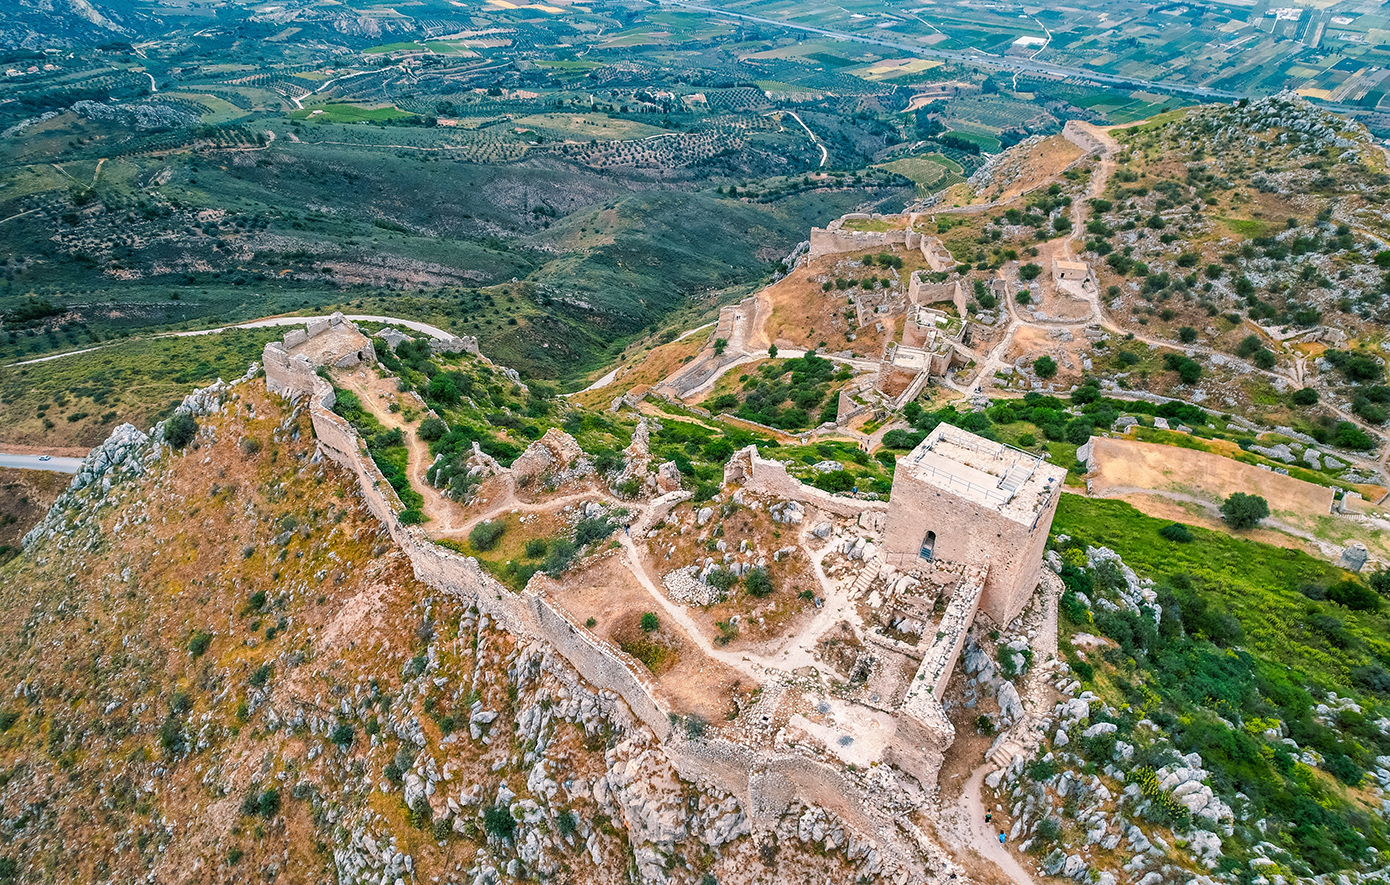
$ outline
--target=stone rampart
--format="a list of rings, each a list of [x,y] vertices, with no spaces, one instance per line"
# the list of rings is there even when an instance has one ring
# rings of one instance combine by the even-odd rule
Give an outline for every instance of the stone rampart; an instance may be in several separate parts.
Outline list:
[[[666,518],[677,505],[693,497],[693,492],[685,490],[676,490],[659,497],[652,501],[647,510],[636,522],[631,525],[630,531],[633,536],[640,538],[655,525]]]
[[[809,504],[822,511],[832,513],[842,517],[855,517],[868,510],[887,510],[887,502],[866,500],[835,495],[805,484],[790,475],[782,463],[760,457],[755,446],[751,445],[733,455],[725,470],[724,484],[735,483],[750,491],[778,498],[798,501]]]
[[[915,238],[921,235],[901,229],[884,231],[858,231],[830,228],[811,228],[809,256],[815,258],[830,254],[865,250],[900,245],[906,246],[909,233]]]
[[[310,394],[310,418],[323,453],[355,474],[366,504],[410,560],[418,580],[477,608],[510,633],[542,639],[556,648],[584,678],[599,687],[602,703],[622,703],[661,739],[666,753],[683,778],[710,785],[739,797],[755,825],[770,829],[794,800],[811,795],[852,828],[877,841],[880,852],[907,874],[907,882],[925,882],[926,871],[921,861],[894,847],[902,838],[891,817],[875,814],[875,806],[861,787],[831,765],[803,756],[770,755],[729,741],[672,739],[671,717],[657,698],[654,687],[643,680],[638,663],[577,625],[563,610],[545,598],[543,578],[535,579],[519,594],[510,591],[485,572],[475,560],[435,544],[420,528],[403,525],[397,516],[403,507],[349,423],[331,411],[333,387],[310,369],[306,375],[296,360],[266,360],[267,386],[288,397]],[[845,516],[883,504],[836,498],[789,478],[781,469],[796,497]],[[667,511],[690,494],[677,491],[657,500]],[[776,471],[763,471],[775,480]]]
[[[314,381],[320,381],[316,374],[315,367],[305,357],[291,357],[281,342],[269,342],[263,350],[262,362],[266,372],[268,389],[273,393],[291,398],[310,394],[314,389]]]

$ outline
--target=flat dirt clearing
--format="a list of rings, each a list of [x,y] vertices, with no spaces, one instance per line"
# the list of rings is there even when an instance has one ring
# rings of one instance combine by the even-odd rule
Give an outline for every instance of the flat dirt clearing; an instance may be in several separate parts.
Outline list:
[[[1234,492],[1240,491],[1265,497],[1274,514],[1284,513],[1302,516],[1321,516],[1330,513],[1333,497],[1331,489],[1261,469],[1210,453],[1131,440],[1094,437],[1091,442],[1093,470],[1090,475],[1091,492],[1094,496],[1119,498],[1138,490],[1150,490],[1186,495],[1218,503]]]

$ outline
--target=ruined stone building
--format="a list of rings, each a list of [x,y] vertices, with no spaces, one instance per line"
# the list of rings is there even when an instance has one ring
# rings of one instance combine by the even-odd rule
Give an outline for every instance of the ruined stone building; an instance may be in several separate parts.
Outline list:
[[[943,423],[908,455],[897,462],[889,504],[884,546],[886,561],[904,572],[916,562],[939,559],[988,566],[980,607],[996,624],[1005,624],[1021,613],[1037,585],[1046,541],[1059,498],[1065,471],[1035,455],[990,440]]]

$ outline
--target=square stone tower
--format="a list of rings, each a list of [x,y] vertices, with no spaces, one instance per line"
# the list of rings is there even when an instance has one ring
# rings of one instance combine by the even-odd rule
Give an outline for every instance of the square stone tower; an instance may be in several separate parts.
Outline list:
[[[910,570],[917,562],[937,559],[989,567],[979,608],[1001,627],[1013,619],[1025,607],[1038,583],[1044,549],[1066,471],[1035,455],[941,423],[913,452],[897,461],[889,503],[884,548],[886,561],[900,570]]]

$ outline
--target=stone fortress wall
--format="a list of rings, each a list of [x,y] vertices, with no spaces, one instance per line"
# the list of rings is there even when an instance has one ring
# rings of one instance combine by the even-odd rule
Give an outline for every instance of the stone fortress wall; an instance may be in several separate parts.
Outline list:
[[[790,475],[782,462],[761,457],[758,453],[755,445],[750,445],[732,455],[724,471],[724,484],[739,484],[748,491],[788,500],[794,500],[809,504],[820,510],[842,517],[856,517],[867,511],[888,511],[889,504],[882,501],[863,500],[833,494],[805,484]]]
[[[866,231],[846,230],[844,226],[848,221],[895,220],[903,216],[886,216],[861,213],[849,213],[829,223],[826,228],[811,228],[808,255],[812,259],[832,254],[898,246],[920,251],[933,272],[951,271],[956,265],[955,260],[938,239],[911,229],[917,218],[915,212],[903,220],[903,227],[881,231]]]
[[[639,676],[641,665],[620,650],[585,631],[544,595],[545,578],[536,579],[515,594],[482,570],[477,561],[437,545],[419,527],[402,525],[398,517],[403,505],[366,450],[364,443],[345,419],[332,412],[334,390],[304,357],[290,357],[281,342],[272,342],[265,347],[264,362],[268,388],[286,398],[308,397],[310,420],[323,453],[355,475],[368,509],[382,522],[397,545],[409,557],[417,579],[474,606],[510,633],[549,641],[589,682],[600,687],[599,698],[611,708],[620,701],[657,735],[678,773],[690,781],[709,784],[739,797],[757,833],[771,829],[792,802],[812,795],[853,829],[870,838],[899,883],[925,882],[933,876],[921,857],[900,849],[904,834],[899,822],[862,786],[832,766],[798,753],[771,754],[722,739],[690,739],[673,726],[673,716],[658,700],[653,685]],[[924,840],[916,837],[911,843],[931,857],[929,865],[939,870],[952,863]],[[663,497],[666,512],[683,498],[680,492]]]

